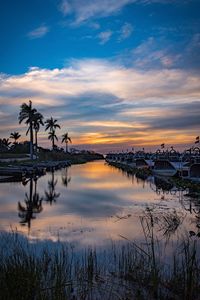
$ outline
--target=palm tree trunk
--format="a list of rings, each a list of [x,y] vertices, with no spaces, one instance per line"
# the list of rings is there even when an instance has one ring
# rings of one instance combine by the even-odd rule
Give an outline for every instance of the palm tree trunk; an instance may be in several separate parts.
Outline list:
[[[55,145],[54,140],[54,136],[52,139],[52,149],[54,150]]]
[[[68,151],[68,142],[66,142],[66,154]]]
[[[37,136],[38,131],[36,129],[35,131],[35,140],[36,154],[37,157],[37,151],[38,147]]]
[[[33,130],[32,121],[30,124],[30,157],[32,161],[33,159]]]

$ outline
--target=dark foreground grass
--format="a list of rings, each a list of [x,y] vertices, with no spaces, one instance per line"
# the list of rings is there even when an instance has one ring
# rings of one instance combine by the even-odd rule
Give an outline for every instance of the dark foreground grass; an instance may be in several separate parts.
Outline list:
[[[81,252],[75,252],[73,247],[60,243],[58,247],[37,248],[37,244],[29,244],[27,240],[24,242],[17,233],[8,234],[2,233],[1,236],[2,245],[0,255],[0,299],[16,300],[35,299],[33,300],[82,299],[142,299],[148,300],[155,299],[173,299],[196,300],[200,299],[200,262],[198,256],[198,239],[194,240],[187,238],[178,242],[173,253],[169,255],[170,259],[165,259],[163,251],[160,243],[154,235],[154,228],[153,219],[142,218],[141,221],[144,232],[144,242],[139,244],[132,241],[127,241],[122,245],[113,244],[108,250],[102,250],[88,249]]]

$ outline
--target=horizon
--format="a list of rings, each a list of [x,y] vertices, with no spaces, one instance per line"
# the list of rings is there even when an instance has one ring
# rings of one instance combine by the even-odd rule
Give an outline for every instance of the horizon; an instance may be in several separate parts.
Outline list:
[[[86,6],[84,0],[62,0],[30,1],[20,0],[14,3],[10,1],[2,3],[0,15],[1,40],[0,57],[0,138],[8,138],[13,131],[18,131],[22,135],[19,141],[30,140],[25,134],[27,129],[25,123],[19,124],[18,119],[21,104],[31,100],[34,106],[46,119],[50,117],[57,119],[62,128],[56,132],[59,138],[58,146],[63,147],[60,136],[67,131],[72,140],[71,148],[93,150],[104,154],[111,151],[139,150],[144,147],[146,151],[154,151],[163,143],[169,148],[173,145],[179,151],[194,145],[195,137],[199,136],[200,96],[200,20],[199,16],[200,4],[197,0],[172,0],[171,2],[163,0],[123,0],[119,1],[109,0],[88,0]],[[38,145],[49,149],[51,145],[43,126],[38,135]]]

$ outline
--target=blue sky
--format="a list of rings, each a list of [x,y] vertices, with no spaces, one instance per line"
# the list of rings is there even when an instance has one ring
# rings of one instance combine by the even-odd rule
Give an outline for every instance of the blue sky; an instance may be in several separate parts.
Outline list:
[[[57,118],[63,127],[58,136],[65,131],[70,131],[75,146],[90,147],[101,150],[119,149],[135,146],[157,147],[166,137],[168,144],[188,144],[199,134],[200,92],[200,15],[200,1],[196,0],[100,0],[57,0],[13,1],[1,1],[0,18],[0,31],[0,136],[6,137],[15,129],[20,131],[25,139],[25,127],[17,125],[17,113],[21,103],[31,99],[38,110],[42,111],[45,117],[52,115]],[[40,138],[43,145],[48,145],[45,132],[41,131]]]

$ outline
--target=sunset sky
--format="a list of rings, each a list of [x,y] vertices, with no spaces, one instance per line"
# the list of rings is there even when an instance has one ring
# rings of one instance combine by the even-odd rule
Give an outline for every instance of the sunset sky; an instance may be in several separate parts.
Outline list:
[[[51,116],[57,119],[63,129],[57,131],[58,138],[67,130],[73,141],[73,147],[92,149],[102,152],[143,147],[150,149],[156,148],[162,143],[184,147],[191,145],[200,132],[200,0],[33,0],[7,0],[0,2],[0,138],[8,137],[12,131],[19,131],[22,136],[21,141],[29,138],[25,136],[26,128],[24,124],[18,125],[18,116],[20,105],[30,99],[35,107],[47,118]],[[46,147],[51,147],[43,127],[39,135],[39,144]]]

